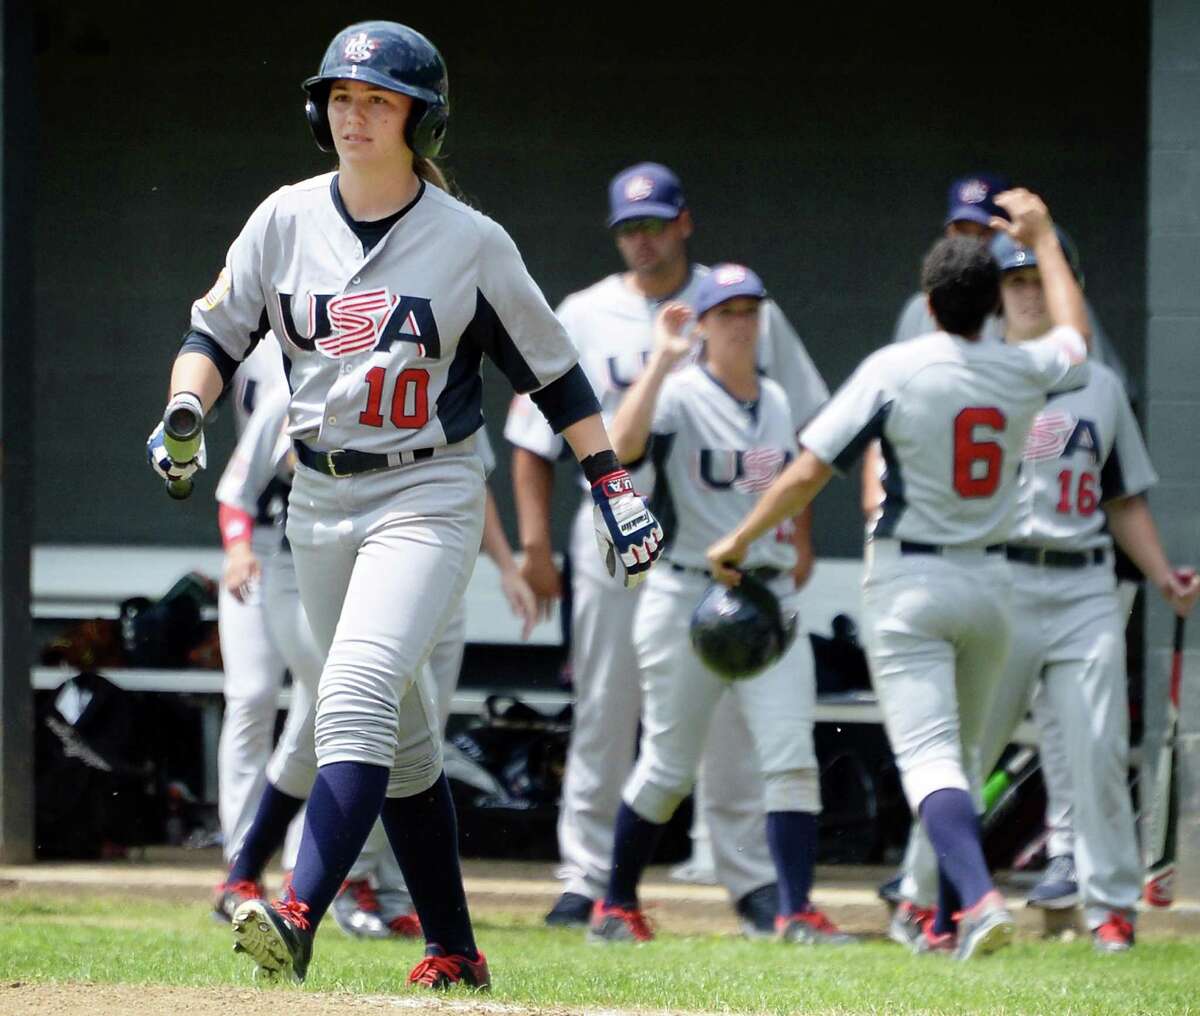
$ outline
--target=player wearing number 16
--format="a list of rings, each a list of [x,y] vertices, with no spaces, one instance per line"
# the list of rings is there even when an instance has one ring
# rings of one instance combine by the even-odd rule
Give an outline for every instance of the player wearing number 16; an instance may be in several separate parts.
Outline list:
[[[708,549],[709,564],[718,578],[736,583],[738,565],[756,537],[807,506],[836,470],[847,469],[870,440],[879,439],[885,463],[884,502],[867,544],[864,589],[864,632],[871,673],[910,809],[921,818],[939,862],[939,910],[960,916],[956,930],[932,944],[968,960],[1009,943],[1014,925],[985,865],[972,793],[978,784],[976,757],[980,734],[1009,646],[1011,578],[1004,550],[1017,513],[1017,470],[1028,432],[1048,393],[1077,389],[1087,381],[1087,312],[1044,203],[1026,190],[1013,190],[995,198],[1012,220],[992,219],[992,226],[1037,252],[1053,329],[1045,339],[1016,346],[979,343],[981,329],[999,301],[999,269],[986,246],[965,238],[942,239],[932,248],[923,265],[922,284],[939,331],[870,355],[800,436],[803,451],[734,531]]]
[[[241,361],[270,327],[280,339],[291,393],[287,422],[297,461],[287,528],[303,605],[318,645],[327,654],[318,689],[314,732],[318,765],[290,894],[274,904],[243,902],[232,918],[236,943],[265,971],[302,979],[309,963],[314,933],[376,819],[381,816],[427,938],[426,955],[409,980],[427,986],[489,985],[487,964],[475,944],[461,880],[454,812],[442,765],[438,712],[416,677],[465,590],[480,543],[484,509],[484,471],[474,443],[481,415],[481,358],[486,353],[518,392],[527,392],[574,452],[593,488],[601,553],[630,586],[642,580],[656,557],[661,531],[611,450],[594,393],[577,364],[577,355],[503,227],[453,197],[435,163],[449,118],[446,67],[430,40],[404,25],[374,20],[350,26],[332,39],[317,74],[303,83],[308,121],[318,146],[337,155],[337,170],[280,189],[259,204],[232,245],[214,287],[192,306],[191,327],[174,366],[170,390],[209,408]]]

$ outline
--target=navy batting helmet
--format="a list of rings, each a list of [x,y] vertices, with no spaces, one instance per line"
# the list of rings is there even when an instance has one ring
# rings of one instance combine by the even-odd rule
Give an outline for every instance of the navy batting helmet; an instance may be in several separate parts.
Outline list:
[[[303,88],[307,94],[306,115],[317,144],[323,151],[334,152],[334,144],[327,113],[328,95],[333,82],[340,79],[357,80],[412,97],[415,101],[405,129],[406,142],[416,155],[431,158],[439,154],[445,134],[449,115],[447,73],[443,59],[430,41],[420,33],[402,24],[386,21],[369,21],[351,25],[335,36],[324,55],[318,74],[304,81]]]
[[[793,611],[783,611],[777,597],[761,582],[749,575],[744,575],[739,585],[731,588],[715,583],[708,588],[693,612],[690,627],[691,645],[706,665],[719,676],[729,681],[755,676],[777,661],[789,648],[796,635],[797,618]]]
[[[1034,250],[1018,243],[1004,231],[995,233],[991,241],[991,252],[1001,271],[1005,272],[1027,267],[1037,267],[1037,260]],[[1077,281],[1082,288],[1084,282],[1084,277],[1077,249],[1067,232],[1060,227],[1055,227],[1060,246]]]

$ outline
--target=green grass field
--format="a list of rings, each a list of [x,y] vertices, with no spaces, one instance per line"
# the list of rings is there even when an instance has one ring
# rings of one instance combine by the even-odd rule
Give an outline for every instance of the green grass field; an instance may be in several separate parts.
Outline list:
[[[875,941],[852,948],[822,950],[746,941],[726,936],[664,936],[643,947],[588,947],[581,934],[548,931],[528,918],[495,913],[478,922],[479,940],[489,957],[495,985],[490,1001],[559,1012],[584,1008],[753,1013],[1183,1013],[1200,1011],[1200,941],[1150,940],[1125,957],[1098,957],[1085,940],[1069,944],[1022,941],[1005,953],[965,966],[940,957],[911,957],[890,943]],[[212,922],[202,906],[162,902],[147,898],[79,897],[62,901],[36,896],[0,895],[0,981],[250,987],[252,964],[231,952],[229,931]],[[329,922],[320,933],[305,993],[403,994],[405,974],[420,952],[414,943],[351,941]],[[294,991],[286,987],[267,987],[264,992]]]

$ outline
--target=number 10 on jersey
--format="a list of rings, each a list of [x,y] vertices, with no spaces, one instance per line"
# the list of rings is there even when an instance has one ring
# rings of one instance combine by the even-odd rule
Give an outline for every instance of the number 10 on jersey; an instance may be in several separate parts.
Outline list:
[[[393,426],[399,429],[421,429],[428,421],[428,371],[418,368],[407,368],[397,375],[391,397],[389,419]],[[367,392],[366,408],[360,413],[359,422],[366,426],[381,428],[385,422],[381,410],[385,393],[386,369],[376,365],[366,372]]]

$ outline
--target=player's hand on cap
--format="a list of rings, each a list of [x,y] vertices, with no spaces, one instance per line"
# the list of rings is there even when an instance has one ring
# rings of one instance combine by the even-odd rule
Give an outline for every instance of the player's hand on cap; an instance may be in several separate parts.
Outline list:
[[[1180,568],[1171,570],[1161,587],[1162,593],[1174,612],[1184,618],[1191,612],[1200,596],[1200,577],[1193,568]]]
[[[202,435],[195,457],[187,462],[177,462],[167,453],[164,442],[164,425],[160,422],[148,437],[146,445],[147,460],[156,473],[169,482],[187,479],[206,466],[206,449]]]
[[[1039,196],[1024,188],[1014,188],[995,195],[994,202],[1010,216],[1008,220],[998,216],[991,217],[990,224],[993,229],[1007,233],[1014,241],[1026,247],[1032,247],[1045,236],[1055,236],[1053,222],[1046,204]]]
[[[664,305],[656,315],[654,331],[654,353],[664,360],[667,365],[673,365],[687,356],[692,350],[695,344],[695,333],[689,331],[687,327],[693,316],[692,310],[685,304],[678,302],[671,302]]]
[[[736,531],[723,537],[711,545],[706,552],[710,571],[716,581],[731,587],[739,584],[742,576],[738,566],[745,558],[748,548]]]
[[[663,534],[660,525],[643,498],[636,493],[629,473],[622,467],[597,479],[591,486],[594,503],[594,525],[598,547],[610,575],[621,578],[625,587],[634,587],[644,580],[654,562],[660,556]]]

